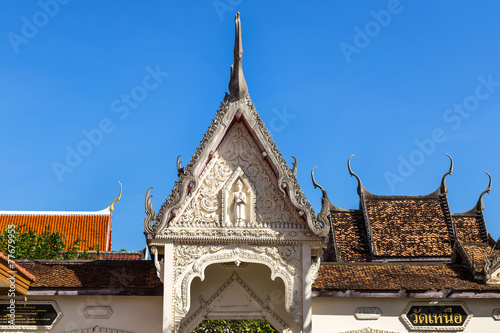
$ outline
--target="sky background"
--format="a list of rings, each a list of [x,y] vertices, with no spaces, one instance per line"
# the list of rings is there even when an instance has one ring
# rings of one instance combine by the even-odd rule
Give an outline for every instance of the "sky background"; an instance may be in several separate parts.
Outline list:
[[[343,208],[359,208],[356,179],[350,177],[345,163],[353,153],[352,166],[370,192],[377,194],[427,194],[435,190],[449,167],[448,152],[454,159],[454,173],[447,178],[449,204],[453,213],[472,209],[489,182],[484,170],[493,175],[493,191],[484,198],[487,229],[496,240],[500,235],[500,188],[495,185],[500,176],[499,128],[500,86],[500,3],[495,1],[470,2],[442,1],[252,1],[248,0],[186,1],[0,1],[0,210],[97,211],[105,208],[117,197],[121,180],[124,193],[113,214],[113,249],[142,250],[145,246],[143,230],[145,192],[152,186],[154,208],[158,211],[177,179],[176,159],[179,154],[186,165],[207,129],[228,88],[229,66],[233,63],[234,13],[241,11],[243,46],[243,68],[251,98],[285,158],[292,164],[291,154],[298,158],[298,180],[315,210],[319,213],[321,192],[312,188],[309,171],[316,165],[316,180],[325,187],[333,203]],[[150,71],[160,72],[157,82],[147,81],[151,90],[145,90],[143,81]],[[132,93],[139,99],[128,106],[121,98]],[[80,158],[68,158],[69,151],[80,152]],[[95,133],[93,144],[84,133]]]

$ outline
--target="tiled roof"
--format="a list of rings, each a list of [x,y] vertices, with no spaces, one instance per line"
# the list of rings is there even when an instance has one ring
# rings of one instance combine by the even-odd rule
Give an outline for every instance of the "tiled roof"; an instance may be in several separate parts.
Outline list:
[[[36,276],[36,282],[32,284],[32,288],[56,289],[61,288],[79,289],[83,288],[90,289],[102,288],[109,289],[114,289],[117,294],[121,290],[142,289],[151,289],[161,288],[162,284],[158,278],[156,273],[156,269],[152,261],[147,260],[117,261],[113,260],[75,261],[37,260],[23,260],[18,263]]]
[[[361,211],[332,211],[330,215],[333,226],[337,248],[337,252],[338,257],[341,262],[364,262],[369,260],[369,252],[365,226],[363,216]]]
[[[100,254],[97,259],[104,260],[144,260],[144,252],[142,251],[103,251],[105,252],[100,252]]]
[[[484,254],[485,252],[488,256],[490,254],[492,249],[491,246],[484,244],[462,244],[463,247],[472,263],[477,271],[482,271],[484,267]]]
[[[470,243],[478,243],[487,241],[486,232],[483,220],[481,216],[471,215],[467,216],[463,214],[452,214],[453,223],[455,224],[457,238],[465,242]]]
[[[394,199],[384,199],[380,196],[374,200],[369,199],[365,200],[366,211],[373,236],[373,243],[376,256],[387,257],[439,257],[450,256],[452,252],[452,246],[444,211],[440,199],[401,197]]]
[[[458,291],[491,291],[500,292],[500,285],[489,285],[475,281],[468,268],[463,265],[439,264],[422,264],[414,263],[410,264],[364,263],[360,264],[338,263],[327,263],[321,265],[318,273],[318,277],[313,285],[313,290],[349,290],[372,291],[397,291],[403,289],[410,291],[420,291],[450,289]]]
[[[0,230],[2,230],[10,224],[14,224],[18,227],[24,225],[28,228],[38,233],[43,232],[48,224],[51,232],[58,231],[67,239],[65,244],[71,244],[79,237],[86,242],[81,242],[82,250],[99,244],[99,250],[111,250],[111,213],[109,209],[104,210],[96,212],[4,212],[0,211]]]
[[[14,273],[15,280],[14,287],[16,292],[26,296],[27,291],[32,283],[36,280],[35,276],[19,265],[12,260],[9,260],[7,256],[0,252],[0,295],[7,295],[12,284],[12,280],[9,280]],[[4,285],[9,287],[1,287]]]
[[[9,260],[7,256],[1,252],[0,253],[0,263],[10,268],[9,269],[9,270],[14,271],[19,271],[26,276],[29,280],[34,281],[36,280],[35,276],[33,275],[14,261],[10,259],[10,263],[13,263],[14,267],[10,267],[8,266],[9,264]]]

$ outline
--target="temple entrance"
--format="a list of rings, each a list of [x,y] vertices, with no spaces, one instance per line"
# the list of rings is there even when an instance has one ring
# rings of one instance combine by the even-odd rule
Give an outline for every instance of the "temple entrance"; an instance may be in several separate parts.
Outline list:
[[[205,271],[205,279],[195,278],[191,285],[191,307],[189,312],[180,324],[180,332],[225,332],[224,327],[231,333],[231,328],[242,328],[241,332],[245,332],[242,327],[265,327],[264,332],[291,332],[295,327],[295,322],[285,309],[285,285],[281,278],[271,279],[271,271],[266,265],[242,262],[238,265],[233,262],[213,264],[207,267]],[[214,330],[219,323],[219,330]]]
[[[222,332],[226,333],[235,332],[253,332],[272,333],[279,332],[273,328],[267,320],[262,319],[260,320],[205,320],[200,323],[192,333],[215,333]]]

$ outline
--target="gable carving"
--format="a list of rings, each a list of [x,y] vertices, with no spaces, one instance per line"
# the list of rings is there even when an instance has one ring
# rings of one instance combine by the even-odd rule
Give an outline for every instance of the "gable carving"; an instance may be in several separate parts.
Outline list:
[[[291,332],[289,329],[289,325],[278,316],[269,306],[269,297],[265,300],[261,300],[237,274],[235,271],[232,275],[206,302],[200,295],[200,301],[201,305],[190,317],[185,319],[181,324],[179,330],[182,331],[189,327],[190,332],[194,327],[195,324],[199,323],[202,318],[210,318],[216,307],[223,299],[225,294],[231,287],[236,286],[240,288],[246,294],[246,298],[254,305],[258,313],[258,317],[269,321],[282,332]],[[241,312],[234,312],[234,309],[228,309],[226,313],[221,313],[223,318],[229,318],[236,315],[237,319],[241,318]],[[214,318],[219,319],[216,315]],[[248,318],[253,314],[249,314]]]
[[[170,222],[169,227],[165,229],[163,233],[168,233],[168,229],[177,227],[184,228],[188,227],[201,228],[259,228],[300,229],[305,230],[305,224],[295,210],[278,189],[276,177],[242,123],[235,123],[199,177],[199,187],[184,202],[180,207],[177,216]],[[237,190],[238,183],[241,183],[242,191]]]
[[[198,276],[203,282],[205,269],[211,264],[233,262],[237,265],[243,262],[263,264],[270,268],[272,281],[277,277],[283,280],[285,287],[285,308],[300,327],[301,321],[302,300],[301,296],[303,287],[301,274],[302,266],[302,251],[300,246],[269,246],[247,245],[191,245],[183,244],[175,246],[174,267],[174,283],[173,288],[175,300],[175,311],[180,318],[188,313],[190,306],[190,285],[192,280]]]

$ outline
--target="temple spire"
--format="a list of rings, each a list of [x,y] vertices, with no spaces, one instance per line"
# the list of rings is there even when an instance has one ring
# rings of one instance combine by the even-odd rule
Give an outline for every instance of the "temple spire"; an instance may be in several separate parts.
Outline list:
[[[234,57],[234,66],[235,67],[231,66],[231,73],[229,85],[229,90],[230,96],[236,100],[242,99],[246,96],[248,92],[248,88],[243,74],[242,65],[242,59],[243,51],[241,34],[241,30],[240,13],[238,12],[235,16],[235,34]]]

